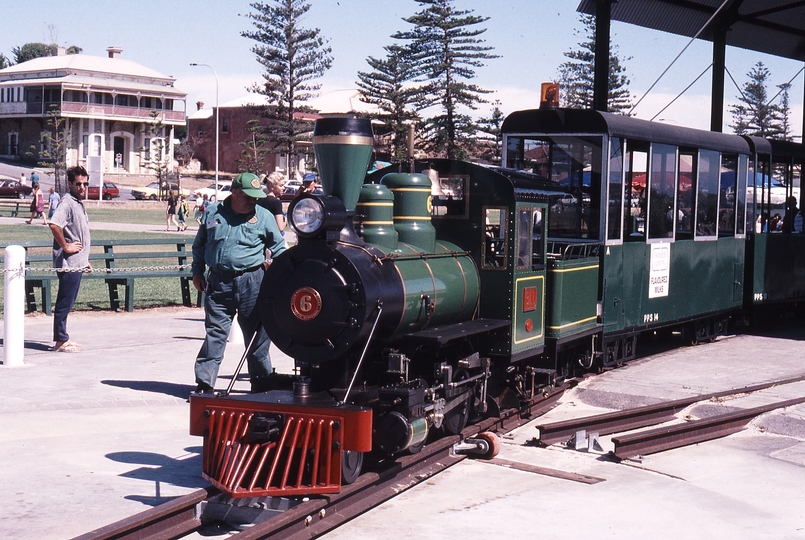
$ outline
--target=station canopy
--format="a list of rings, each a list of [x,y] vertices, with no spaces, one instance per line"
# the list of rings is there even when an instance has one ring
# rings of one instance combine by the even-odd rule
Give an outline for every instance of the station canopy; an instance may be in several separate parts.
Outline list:
[[[726,45],[769,54],[790,59],[805,61],[805,1],[796,0],[717,0],[615,0],[611,5],[611,19],[647,28],[689,37],[693,37],[718,10],[718,14],[698,38],[714,42],[717,29],[727,28]],[[603,0],[582,0],[578,8],[579,12],[595,14],[596,6]]]

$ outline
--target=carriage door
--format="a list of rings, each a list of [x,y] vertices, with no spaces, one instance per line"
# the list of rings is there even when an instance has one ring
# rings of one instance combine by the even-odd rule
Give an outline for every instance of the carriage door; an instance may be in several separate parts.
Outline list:
[[[544,205],[517,205],[516,210],[516,245],[514,276],[513,320],[512,354],[544,346],[544,333],[546,268],[545,263],[546,248],[545,219],[548,208]]]

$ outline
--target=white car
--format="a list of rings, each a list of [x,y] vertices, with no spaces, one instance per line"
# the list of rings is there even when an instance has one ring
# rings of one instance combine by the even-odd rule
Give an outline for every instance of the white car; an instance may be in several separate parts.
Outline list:
[[[193,192],[196,199],[202,199],[205,194],[210,200],[216,195],[215,182],[207,187],[198,189]],[[219,191],[219,200],[223,200],[229,196],[231,192],[231,181],[218,181]]]
[[[152,182],[145,187],[132,189],[131,194],[134,199],[141,200],[157,200],[159,195],[159,182]],[[190,193],[188,189],[184,188],[179,191],[178,185],[174,183],[169,183],[167,188],[163,193],[167,196],[167,190],[173,190],[175,195],[179,193],[187,197]]]

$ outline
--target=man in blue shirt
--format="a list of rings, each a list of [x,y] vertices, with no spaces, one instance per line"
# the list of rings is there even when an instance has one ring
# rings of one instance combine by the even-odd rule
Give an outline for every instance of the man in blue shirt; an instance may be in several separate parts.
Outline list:
[[[230,196],[221,203],[211,204],[204,213],[201,224],[193,244],[193,284],[197,290],[205,292],[205,320],[206,336],[195,362],[196,393],[209,393],[213,390],[233,319],[236,313],[248,349],[247,362],[253,391],[259,391],[265,387],[267,378],[271,371],[271,363],[268,352],[270,341],[261,323],[256,304],[264,273],[270,263],[270,258],[284,251],[285,244],[272,214],[256,204],[258,199],[265,197],[258,177],[251,173],[243,173],[236,176],[232,183]]]

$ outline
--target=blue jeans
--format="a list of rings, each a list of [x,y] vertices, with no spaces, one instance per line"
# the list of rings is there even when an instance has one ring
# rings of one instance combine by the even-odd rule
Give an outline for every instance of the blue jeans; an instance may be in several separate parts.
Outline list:
[[[70,340],[66,330],[66,323],[68,315],[72,309],[78,293],[82,276],[82,272],[57,272],[59,285],[56,302],[53,313],[53,338],[55,342],[62,342]]]
[[[205,301],[205,321],[206,337],[196,359],[195,368],[196,383],[214,387],[218,372],[224,353],[233,318],[237,314],[245,344],[249,344],[253,335],[257,332],[247,357],[247,364],[251,381],[253,387],[270,374],[272,369],[269,354],[270,341],[261,323],[256,303],[264,273],[261,269],[237,276],[210,271],[208,274]]]

